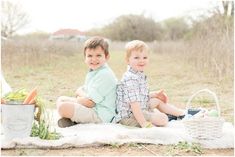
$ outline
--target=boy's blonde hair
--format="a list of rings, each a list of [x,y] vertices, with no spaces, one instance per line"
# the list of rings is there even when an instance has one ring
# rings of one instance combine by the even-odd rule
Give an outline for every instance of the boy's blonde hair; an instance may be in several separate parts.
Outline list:
[[[106,57],[109,55],[109,45],[106,39],[102,37],[96,36],[94,37],[93,37],[87,40],[84,45],[84,55],[86,55],[85,53],[87,49],[95,49],[99,46],[103,49]]]
[[[133,51],[137,51],[141,52],[144,51],[148,52],[149,51],[149,47],[148,46],[145,42],[138,40],[134,40],[129,42],[128,42],[125,47],[126,51],[126,60],[128,60],[132,52]]]

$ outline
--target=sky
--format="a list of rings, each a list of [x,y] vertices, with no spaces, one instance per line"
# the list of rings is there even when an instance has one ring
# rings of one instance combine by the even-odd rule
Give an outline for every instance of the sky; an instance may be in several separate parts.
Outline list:
[[[30,23],[17,33],[21,34],[38,31],[46,32],[50,33],[65,28],[77,29],[81,31],[86,31],[92,28],[99,28],[104,26],[112,22],[116,18],[122,15],[135,14],[139,15],[142,14],[146,17],[151,17],[157,22],[169,18],[182,16],[197,15],[203,11],[208,9],[215,4],[215,0],[8,0],[15,4],[19,4],[24,11],[29,15],[30,19]]]

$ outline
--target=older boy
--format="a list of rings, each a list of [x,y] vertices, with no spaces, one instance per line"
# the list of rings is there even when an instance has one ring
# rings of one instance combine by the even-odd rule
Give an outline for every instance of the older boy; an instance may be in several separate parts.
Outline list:
[[[153,125],[158,126],[165,126],[168,122],[168,118],[166,114],[170,114],[176,116],[180,116],[184,115],[184,111],[178,109],[171,105],[167,104],[167,97],[162,91],[158,92],[153,92],[149,94],[146,78],[144,71],[149,61],[149,48],[143,41],[135,40],[130,42],[126,46],[126,60],[128,64],[128,70],[124,73],[123,77],[117,87],[117,100],[116,98],[117,111],[118,113],[115,118],[116,122],[119,122],[124,125],[142,127],[152,127]],[[164,98],[161,100],[158,98]]]
[[[67,127],[73,125],[77,123],[106,123],[110,122],[113,118],[115,114],[116,85],[117,80],[113,72],[106,63],[109,58],[109,54],[108,45],[107,41],[100,37],[93,37],[93,38],[86,40],[84,48],[85,62],[88,66],[89,70],[86,77],[84,86],[77,89],[76,94],[76,98],[63,96],[59,97],[56,104],[57,104],[58,113],[62,117],[58,122],[59,127]]]

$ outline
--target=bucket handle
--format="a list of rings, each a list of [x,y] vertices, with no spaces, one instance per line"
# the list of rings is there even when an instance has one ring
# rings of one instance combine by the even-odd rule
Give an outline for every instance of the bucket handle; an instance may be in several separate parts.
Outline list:
[[[218,99],[215,93],[208,89],[202,89],[196,92],[191,96],[187,102],[186,107],[186,109],[188,109],[190,105],[190,104],[194,97],[200,93],[205,92],[210,93],[213,97],[216,104],[217,109],[219,117],[220,117],[221,113],[221,112]]]

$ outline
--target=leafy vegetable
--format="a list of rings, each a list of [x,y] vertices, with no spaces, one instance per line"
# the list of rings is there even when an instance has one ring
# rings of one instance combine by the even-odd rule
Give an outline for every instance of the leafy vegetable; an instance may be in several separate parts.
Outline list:
[[[12,101],[17,102],[21,103],[19,102],[23,102],[27,95],[27,93],[25,89],[19,89],[19,90],[11,92],[4,96],[4,100],[7,102],[11,102]]]
[[[62,136],[58,133],[57,133],[55,129],[54,130],[52,133],[49,129],[49,124],[48,126],[44,120],[40,122],[41,123],[35,122],[33,123],[32,132],[31,130],[31,135],[32,137],[36,137],[39,136],[39,138],[43,139],[52,140],[56,140],[60,138]]]

